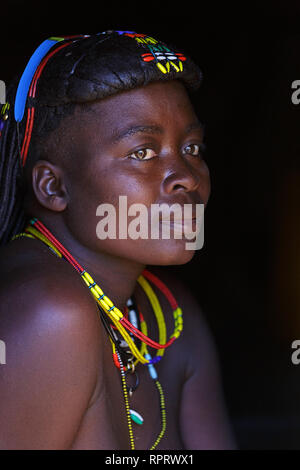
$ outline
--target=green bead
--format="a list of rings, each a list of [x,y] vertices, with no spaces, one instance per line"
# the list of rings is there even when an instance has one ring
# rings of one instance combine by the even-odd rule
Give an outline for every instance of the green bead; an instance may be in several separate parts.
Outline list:
[[[131,410],[130,408],[130,416],[133,422],[134,421],[136,424],[141,425],[142,425],[144,421],[143,417],[137,412],[135,410]]]

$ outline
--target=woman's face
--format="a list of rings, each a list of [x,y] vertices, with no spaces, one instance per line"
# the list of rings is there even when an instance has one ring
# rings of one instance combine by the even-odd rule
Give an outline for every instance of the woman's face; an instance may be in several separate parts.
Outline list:
[[[69,230],[78,241],[96,252],[102,252],[150,265],[184,264],[192,258],[194,251],[186,249],[187,238],[175,239],[171,228],[170,239],[152,239],[150,209],[153,204],[178,204],[183,208],[184,204],[192,204],[194,216],[197,203],[207,205],[210,192],[210,184],[209,171],[200,150],[203,139],[203,131],[184,87],[179,81],[153,83],[143,87],[121,93],[93,104],[82,115],[82,120],[72,131],[75,154],[72,158],[72,170],[66,174],[66,179],[69,201],[64,217]],[[148,209],[148,239],[119,238],[119,217],[126,218],[128,225],[139,215],[129,216],[119,207],[119,196],[126,196],[127,211],[132,204],[139,203]],[[102,219],[107,221],[108,213],[101,217],[99,207],[103,204],[110,204],[116,209],[116,238],[101,239],[97,238],[97,226]]]

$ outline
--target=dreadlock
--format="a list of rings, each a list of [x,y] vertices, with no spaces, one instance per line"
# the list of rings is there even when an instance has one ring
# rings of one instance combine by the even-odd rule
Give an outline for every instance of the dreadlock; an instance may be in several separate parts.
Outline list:
[[[163,43],[145,35],[141,35],[131,32],[110,31],[103,33],[81,37],[73,40],[68,37],[62,39],[68,44],[55,46],[38,80],[36,95],[27,97],[24,116],[21,122],[17,124],[14,119],[13,112],[18,80],[14,81],[9,88],[7,96],[11,107],[0,136],[0,244],[5,244],[24,227],[27,217],[23,205],[23,201],[27,190],[24,175],[24,169],[21,159],[21,147],[28,133],[25,116],[30,109],[34,108],[34,120],[28,143],[28,156],[26,161],[33,162],[40,158],[44,142],[58,127],[63,118],[73,113],[76,106],[82,106],[126,90],[137,88],[156,81],[181,80],[189,91],[198,88],[201,80],[201,73],[198,67],[187,57],[181,53],[174,52],[176,48],[170,48]]]
[[[5,126],[1,133],[0,142],[0,238],[1,244],[7,243],[11,237],[20,231],[23,227],[26,219],[24,210],[22,206],[22,197],[24,188],[22,188],[22,171],[19,154],[17,130],[16,124],[10,116],[5,122]],[[12,95],[15,90],[15,85],[8,89],[7,97],[10,104],[12,101]]]

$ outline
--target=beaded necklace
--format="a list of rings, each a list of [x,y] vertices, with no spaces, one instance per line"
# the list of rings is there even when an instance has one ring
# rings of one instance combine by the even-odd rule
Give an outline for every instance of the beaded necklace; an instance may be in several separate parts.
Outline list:
[[[138,362],[148,366],[150,376],[154,381],[159,393],[161,413],[162,429],[150,450],[155,449],[165,433],[166,427],[166,416],[165,403],[163,391],[153,364],[159,361],[162,357],[166,348],[170,346],[180,335],[183,328],[182,312],[171,292],[157,277],[145,269],[137,280],[147,295],[154,311],[157,321],[159,333],[159,342],[154,341],[147,336],[147,326],[144,318],[140,314],[141,328],[141,332],[136,325],[132,324],[103,292],[90,275],[73,257],[42,223],[37,219],[33,217],[23,233],[18,234],[14,238],[21,236],[25,236],[36,239],[39,239],[46,244],[53,253],[69,262],[79,273],[94,297],[98,305],[103,320],[103,311],[121,335],[136,360],[132,366],[135,367]],[[120,352],[116,346],[113,335],[106,324],[112,346],[114,362],[120,371],[124,399],[129,432],[130,446],[132,450],[135,449],[131,419],[136,422],[138,422],[135,418],[135,411],[130,409],[129,404],[125,373],[126,368],[123,364]],[[174,322],[175,326],[174,331],[166,343],[166,328],[163,314],[157,297],[145,277],[156,285],[164,294],[168,300],[173,310]],[[147,345],[158,350],[156,355],[153,359],[148,352]],[[134,343],[134,337],[138,338],[141,342],[140,352]]]
[[[163,344],[158,343],[149,338],[137,329],[125,318],[123,314],[104,293],[91,276],[72,256],[38,219],[34,218],[29,221],[32,227],[28,226],[24,231],[40,239],[50,246],[60,257],[64,257],[79,273],[90,290],[96,301],[105,312],[110,319],[117,328],[124,339],[127,343],[133,355],[143,364],[153,363],[157,362],[157,358],[154,358],[150,361],[144,358],[136,347],[130,336],[126,330],[130,331],[131,333],[149,346],[159,350],[167,348],[180,336],[183,326],[182,312],[175,299],[167,287],[157,278],[151,273],[145,270],[143,271],[143,275],[154,282],[162,291],[165,294],[173,309],[174,322],[175,324],[174,331],[167,342]],[[138,281],[139,283],[143,276],[139,276]]]
[[[166,430],[166,414],[165,401],[163,389],[158,379],[158,376],[155,368],[153,364],[148,364],[149,373],[151,378],[154,382],[158,391],[160,404],[161,418],[161,430],[150,450],[154,450],[162,439]],[[113,353],[113,358],[115,366],[124,373],[126,373],[126,368],[120,360],[120,351],[117,351],[117,347],[113,339],[112,340],[113,335],[110,335]],[[143,419],[141,415],[134,410],[130,409],[129,405],[128,394],[124,393],[125,405],[127,411],[129,408],[129,415],[127,413],[127,420],[129,416],[134,422],[140,425],[143,423]],[[142,331],[147,337],[147,325],[141,312],[139,312],[140,322]],[[146,346],[145,343],[141,343],[140,353],[145,355],[146,358],[150,360],[151,358]],[[158,324],[160,335],[162,323],[165,331],[165,323],[164,320],[159,323]],[[126,305],[131,307],[134,312],[132,299],[129,299]],[[130,420],[128,420],[128,427],[132,429]],[[131,369],[134,373],[136,362]],[[129,431],[129,435],[131,436],[131,431]],[[151,287],[148,288],[152,291]],[[154,293],[152,294],[156,297]],[[157,301],[159,305],[158,299]]]

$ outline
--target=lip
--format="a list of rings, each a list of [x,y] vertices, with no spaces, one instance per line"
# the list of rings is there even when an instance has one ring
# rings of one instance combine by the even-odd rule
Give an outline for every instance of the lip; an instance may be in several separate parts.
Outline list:
[[[182,195],[183,197],[179,197],[175,199],[170,200],[162,199],[154,202],[160,206],[165,205],[171,207],[178,208],[181,212],[182,216],[185,212],[185,208],[189,208],[190,213],[185,214],[190,218],[196,218],[198,213],[197,208],[199,206],[205,206],[203,199],[197,194],[192,197],[185,197],[186,195]],[[176,210],[174,210],[173,215],[176,216],[176,215],[180,216],[180,212],[176,214]],[[162,212],[162,216],[164,215]]]
[[[185,205],[180,205],[180,207],[177,212],[176,208],[173,212],[173,210],[165,212],[162,210],[159,214],[159,221],[167,221],[170,219],[172,220],[181,222],[182,220],[183,219],[187,221],[192,219],[193,220],[197,220],[199,217],[198,206],[201,204],[197,204],[185,203],[187,204]],[[178,203],[175,203],[171,204],[167,204],[170,208]],[[186,212],[187,207],[186,206],[186,205],[190,205],[188,212]]]
[[[191,219],[184,219],[184,222],[180,219],[175,220],[163,219],[160,222],[161,227],[170,227],[170,234],[171,232],[184,236],[189,236],[194,235],[195,237],[198,232],[197,227],[197,221],[196,217]]]

